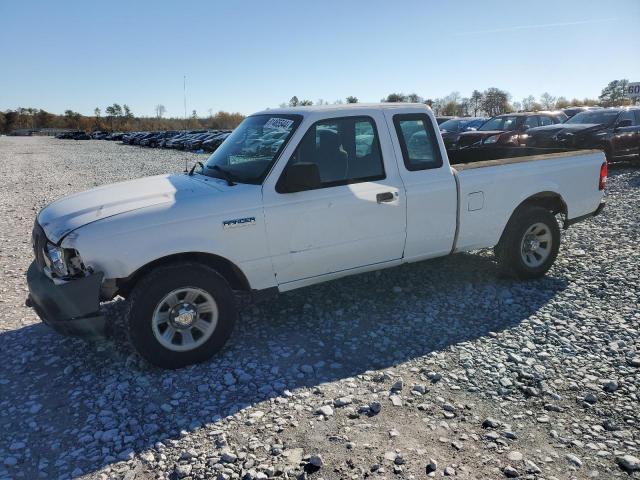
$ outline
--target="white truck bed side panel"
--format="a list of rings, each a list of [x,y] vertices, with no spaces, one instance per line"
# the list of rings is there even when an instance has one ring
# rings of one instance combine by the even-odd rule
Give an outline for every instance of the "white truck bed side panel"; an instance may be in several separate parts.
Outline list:
[[[600,168],[605,159],[602,153],[576,153],[575,155],[549,160],[530,161],[477,168],[466,169],[458,172],[460,184],[460,227],[456,252],[479,248],[492,247],[497,243],[513,211],[527,198],[543,192],[558,193],[566,204],[569,219],[586,215],[596,210],[604,193],[598,189]]]

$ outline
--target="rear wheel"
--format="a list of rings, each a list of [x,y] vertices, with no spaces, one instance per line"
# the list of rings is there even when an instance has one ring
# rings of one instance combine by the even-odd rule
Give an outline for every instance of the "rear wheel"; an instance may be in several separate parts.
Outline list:
[[[159,267],[153,270],[140,280],[134,289],[129,300],[129,332],[131,340],[138,352],[150,362],[162,368],[179,368],[207,360],[223,347],[229,337],[236,322],[237,314],[233,292],[224,278],[211,268],[196,263],[180,263]]]
[[[525,206],[516,210],[508,223],[498,244],[494,250],[499,263],[504,272],[521,279],[529,279],[541,277],[551,268],[558,254],[560,241],[560,231],[558,223],[554,215],[549,211],[541,207],[533,206]]]

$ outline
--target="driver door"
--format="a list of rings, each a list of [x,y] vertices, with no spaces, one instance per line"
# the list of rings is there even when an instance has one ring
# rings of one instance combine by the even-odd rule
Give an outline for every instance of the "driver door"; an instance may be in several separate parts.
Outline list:
[[[315,283],[325,276],[373,265],[396,261],[402,258],[406,235],[406,204],[404,190],[393,151],[390,146],[388,129],[380,112],[374,112],[366,116],[355,116],[324,119],[311,124],[286,163],[315,163],[318,167],[321,183],[319,188],[286,194],[277,186],[284,169],[275,170],[263,187],[263,195],[268,241],[278,285],[283,289],[295,282]]]

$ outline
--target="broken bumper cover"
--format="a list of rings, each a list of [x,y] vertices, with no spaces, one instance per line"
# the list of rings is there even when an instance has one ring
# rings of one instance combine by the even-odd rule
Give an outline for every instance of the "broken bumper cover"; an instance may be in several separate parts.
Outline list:
[[[99,309],[99,294],[103,273],[93,273],[85,277],[58,284],[54,283],[33,261],[27,272],[27,279],[29,294],[26,304],[34,309],[43,322],[61,334],[86,337],[95,337],[104,335],[105,327],[105,320]]]

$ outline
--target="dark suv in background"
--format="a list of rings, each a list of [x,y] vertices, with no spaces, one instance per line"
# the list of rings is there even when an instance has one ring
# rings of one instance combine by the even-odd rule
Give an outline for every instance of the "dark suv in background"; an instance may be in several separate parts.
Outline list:
[[[562,111],[570,118],[579,113],[590,110],[602,109],[604,107],[596,106],[579,106],[575,107],[571,107],[565,108]]]
[[[535,148],[598,149],[604,150],[609,161],[624,159],[640,155],[640,107],[630,107],[626,108],[609,108],[584,111],[573,116],[563,124],[541,127],[532,129],[527,132],[526,146]]]

